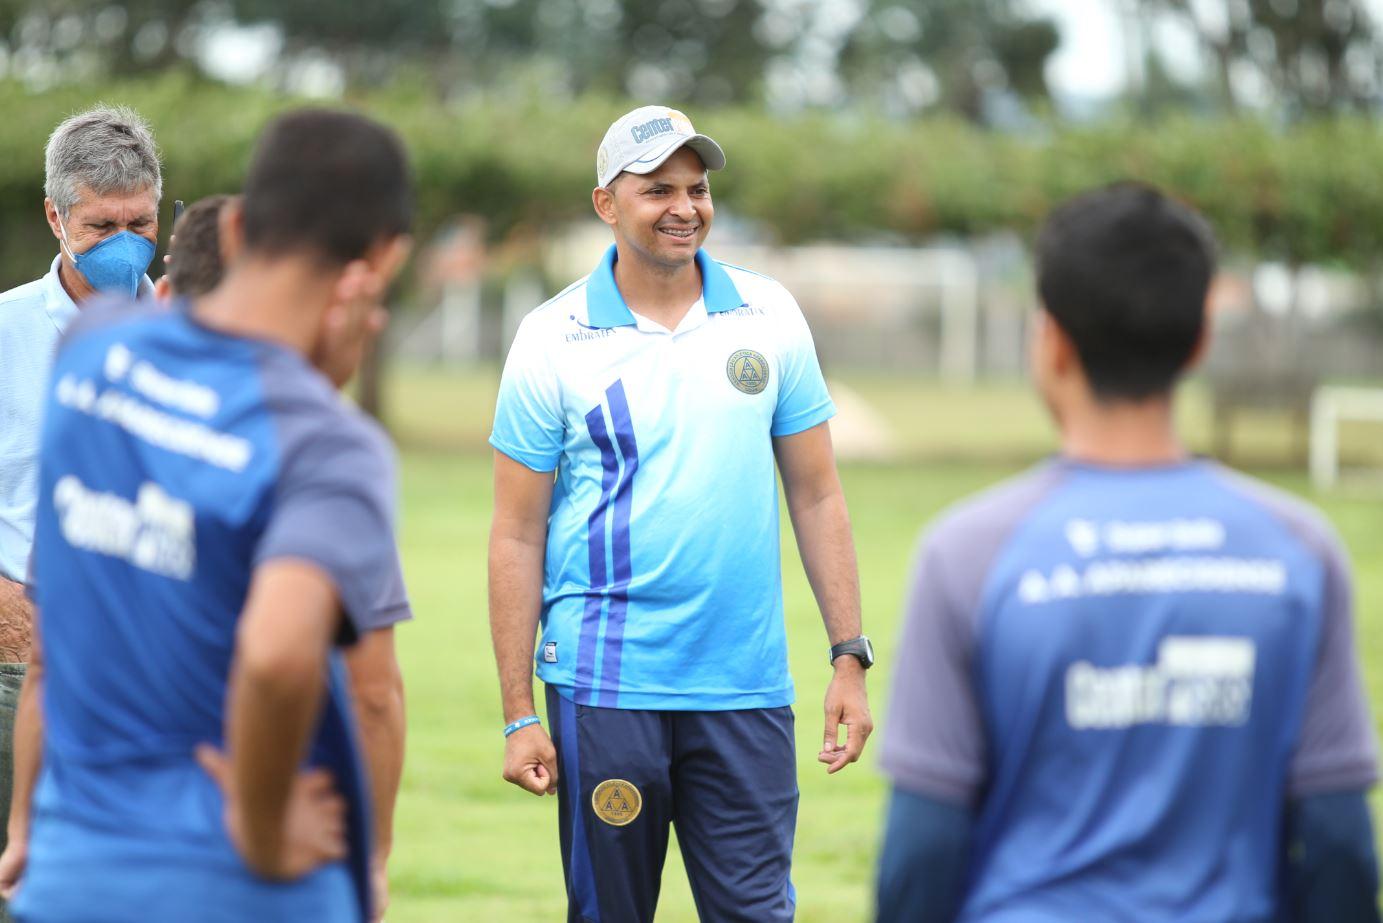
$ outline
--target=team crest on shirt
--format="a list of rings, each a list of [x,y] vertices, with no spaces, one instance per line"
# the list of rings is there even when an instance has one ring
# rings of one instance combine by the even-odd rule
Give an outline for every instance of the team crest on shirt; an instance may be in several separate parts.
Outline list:
[[[733,352],[727,363],[727,376],[734,387],[744,393],[752,395],[764,391],[769,381],[770,373],[768,363],[761,353],[751,350],[746,349]]]
[[[642,797],[637,787],[624,779],[610,779],[598,784],[592,795],[592,807],[597,817],[605,823],[615,826],[625,826],[634,821],[640,814],[642,805]]]

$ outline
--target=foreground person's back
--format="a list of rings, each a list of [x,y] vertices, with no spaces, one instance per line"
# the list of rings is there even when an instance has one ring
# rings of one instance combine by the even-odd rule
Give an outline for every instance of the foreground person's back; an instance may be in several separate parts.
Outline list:
[[[183,311],[110,307],[82,317],[56,360],[44,445],[37,584],[45,662],[45,770],[35,794],[36,828],[21,894],[34,919],[80,919],[95,906],[108,906],[111,919],[193,919],[323,919],[352,919],[359,914],[345,863],[334,863],[292,887],[261,880],[240,862],[226,833],[220,791],[193,756],[199,743],[221,741],[235,633],[255,562],[285,552],[309,554],[307,533],[318,529],[323,546],[336,540],[330,519],[314,523],[292,508],[294,493],[363,477],[388,485],[391,474],[383,438],[343,406],[329,383],[289,350],[269,342],[230,337],[201,326]],[[357,816],[365,814],[358,767],[344,718],[350,711],[340,676],[336,675],[311,762],[332,767]],[[374,609],[351,614],[355,632],[369,629]]]
[[[392,532],[393,461],[386,438],[336,394],[383,323],[380,297],[404,258],[411,207],[405,158],[399,141],[383,127],[346,113],[304,110],[275,119],[257,146],[242,199],[221,211],[225,279],[213,290],[169,311],[122,302],[91,308],[74,324],[55,359],[44,423],[34,581],[40,618],[43,755],[17,912],[28,923],[130,923],[354,921],[373,918],[369,806],[342,668],[333,648],[398,620],[407,609]]]
[[[955,508],[930,531],[913,576],[882,760],[895,786],[880,874],[879,915],[881,921],[1264,923],[1281,920],[1376,920],[1371,832],[1363,794],[1376,778],[1376,744],[1354,652],[1349,566],[1328,525],[1305,504],[1181,449],[1172,424],[1170,387],[1198,350],[1211,263],[1208,237],[1194,215],[1149,190],[1125,185],[1089,194],[1055,212],[1038,246],[1044,310],[1033,351],[1034,377],[1062,432],[1062,456]]]
[[[1124,469],[1062,461],[1050,463],[956,510],[933,530],[908,608],[913,620],[899,647],[901,671],[885,764],[899,785],[982,805],[975,818],[970,887],[959,919],[1237,921],[1272,919],[1277,902],[1285,797],[1339,786],[1363,788],[1373,779],[1373,742],[1354,667],[1346,564],[1329,532],[1307,508],[1207,461]],[[958,701],[938,674],[967,661],[973,699]]]

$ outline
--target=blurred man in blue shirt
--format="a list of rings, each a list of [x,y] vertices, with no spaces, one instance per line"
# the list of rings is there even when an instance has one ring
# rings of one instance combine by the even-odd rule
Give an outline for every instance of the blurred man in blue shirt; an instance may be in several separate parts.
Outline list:
[[[1061,456],[950,511],[931,529],[913,573],[881,759],[894,787],[879,872],[879,921],[1255,923],[1284,919],[1331,921],[1376,920],[1376,874],[1366,792],[1376,778],[1376,744],[1354,650],[1350,577],[1342,548],[1321,516],[1297,500],[1186,452],[1173,426],[1172,390],[1205,343],[1205,304],[1214,264],[1211,232],[1199,216],[1148,187],[1126,184],[1087,193],[1054,211],[1039,237],[1037,274],[1042,307],[1032,353],[1033,375],[1061,433]]]
[[[33,583],[41,624],[43,760],[34,795],[28,864],[15,902],[25,921],[122,921],[367,919],[371,913],[369,798],[340,660],[329,650],[408,616],[393,536],[393,461],[384,435],[336,395],[383,321],[379,298],[405,256],[411,201],[405,157],[396,137],[378,125],[345,113],[302,111],[281,117],[264,133],[249,171],[243,200],[222,211],[227,274],[217,289],[171,311],[118,299],[92,307],[69,329],[56,360],[45,413]]]

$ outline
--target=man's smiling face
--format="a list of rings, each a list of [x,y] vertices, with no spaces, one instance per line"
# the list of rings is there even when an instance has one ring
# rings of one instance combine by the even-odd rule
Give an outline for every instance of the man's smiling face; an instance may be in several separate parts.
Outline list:
[[[714,212],[706,170],[699,156],[693,150],[684,147],[672,155],[654,172],[643,175],[623,173],[607,187],[613,198],[616,235],[649,262],[671,270],[678,269],[692,262],[709,231]]]

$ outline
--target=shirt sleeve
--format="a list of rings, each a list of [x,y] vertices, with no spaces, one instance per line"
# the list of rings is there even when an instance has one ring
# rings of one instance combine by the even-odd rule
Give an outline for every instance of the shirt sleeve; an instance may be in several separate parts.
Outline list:
[[[490,443],[494,448],[535,471],[548,472],[556,469],[564,445],[565,422],[556,374],[530,316],[521,326],[510,349],[502,375]]]
[[[1347,559],[1337,540],[1330,536],[1325,551],[1325,585],[1321,640],[1314,673],[1307,695],[1300,739],[1289,770],[1289,790],[1294,797],[1367,788],[1377,779],[1377,746],[1354,641],[1352,588]]]
[[[881,766],[899,788],[969,807],[985,779],[986,753],[983,724],[971,668],[975,638],[977,595],[954,585],[955,568],[947,566],[945,529],[936,529],[925,544],[912,571],[899,642],[890,705],[884,724]]]
[[[306,559],[320,567],[335,585],[352,636],[391,625],[410,615],[393,531],[395,476],[392,454],[383,436],[358,425],[335,425],[331,430],[318,431],[286,450],[268,522],[255,551],[255,567],[278,558]]]
[[[836,411],[825,384],[810,330],[795,300],[784,290],[781,295],[788,303],[784,347],[780,356],[781,378],[771,429],[772,437],[788,436],[807,430],[833,417]]]

